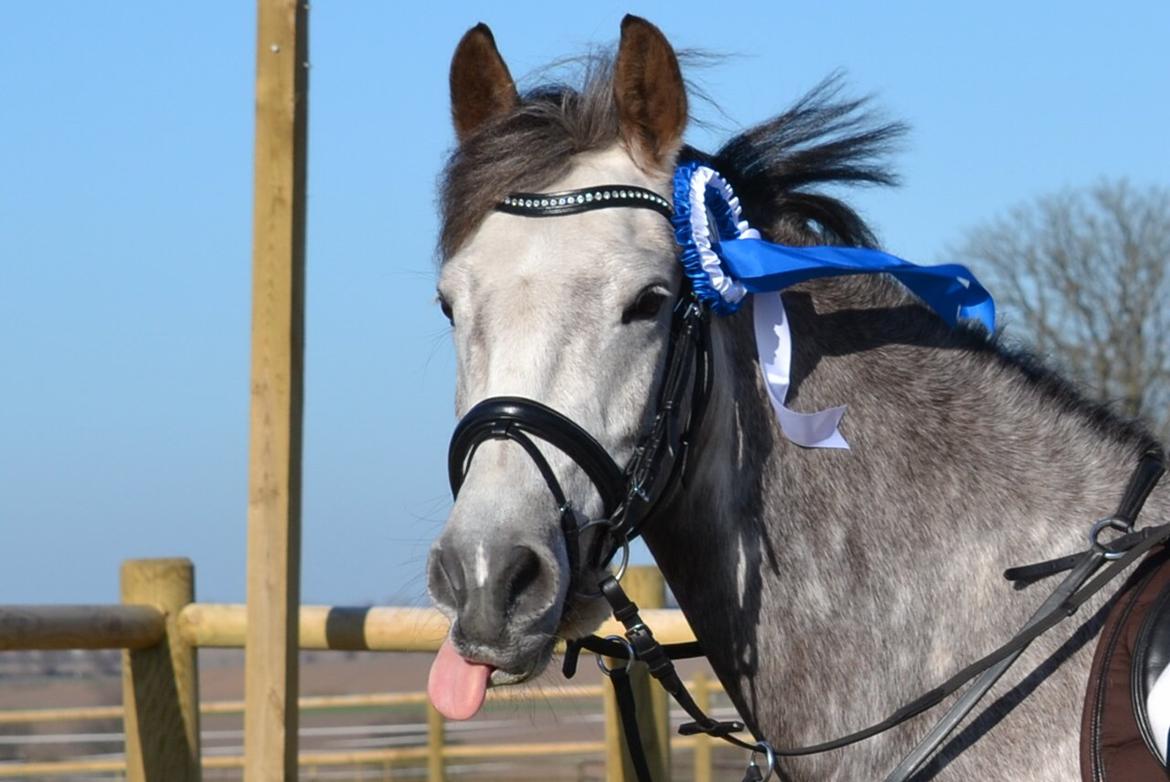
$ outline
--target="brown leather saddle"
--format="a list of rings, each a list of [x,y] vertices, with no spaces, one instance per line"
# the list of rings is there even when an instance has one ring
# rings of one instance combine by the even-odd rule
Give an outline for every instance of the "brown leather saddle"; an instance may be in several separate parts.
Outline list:
[[[1148,695],[1159,675],[1170,661],[1170,548],[1159,548],[1150,553],[1133,573],[1113,601],[1099,638],[1093,661],[1082,714],[1081,745],[1082,782],[1164,782],[1170,779],[1170,773],[1160,760],[1155,747],[1146,707]]]

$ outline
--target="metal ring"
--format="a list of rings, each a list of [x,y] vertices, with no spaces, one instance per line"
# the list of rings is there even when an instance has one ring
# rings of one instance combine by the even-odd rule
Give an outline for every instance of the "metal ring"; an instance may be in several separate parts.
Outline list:
[[[628,568],[630,553],[629,540],[623,537],[621,548],[621,555],[618,568],[613,576],[616,581],[620,582],[624,576]]]
[[[628,539],[623,538],[621,544],[620,550],[621,554],[619,564],[617,570],[612,574],[615,580],[620,583],[628,568],[630,553]],[[589,592],[581,590],[576,590],[576,596],[586,598],[595,598],[603,595],[599,586],[596,590]]]
[[[600,526],[610,526],[610,519],[605,517],[586,520],[583,524],[578,525],[577,530],[578,535],[593,527]]]
[[[767,764],[768,770],[766,775],[762,778],[761,782],[767,782],[771,779],[775,772],[775,751],[767,741],[759,741],[753,751],[750,759],[749,766],[754,766],[758,767],[756,760],[756,755],[760,753],[764,753]]]
[[[1106,560],[1114,560],[1119,559],[1125,555],[1126,551],[1113,550],[1109,545],[1098,540],[1100,533],[1108,527],[1123,534],[1129,534],[1133,529],[1132,525],[1116,517],[1108,517],[1099,520],[1093,524],[1089,533],[1089,542],[1094,549],[1102,552]]]
[[[614,635],[609,635],[605,639],[619,642],[627,649],[627,658],[624,667],[626,672],[629,672],[635,659],[636,653],[630,641],[622,636]],[[607,676],[611,676],[613,671],[617,669],[617,667],[610,668],[606,666],[604,656],[599,654],[595,658],[598,666],[602,673]]]

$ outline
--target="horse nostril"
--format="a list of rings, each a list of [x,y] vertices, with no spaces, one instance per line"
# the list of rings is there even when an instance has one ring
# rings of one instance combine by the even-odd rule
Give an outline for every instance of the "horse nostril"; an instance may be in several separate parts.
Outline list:
[[[544,568],[541,559],[534,550],[526,546],[519,545],[512,548],[512,558],[503,579],[504,588],[503,593],[505,611],[507,615],[535,607],[529,603],[543,603],[546,596],[538,588],[543,580]]]
[[[435,600],[453,609],[460,609],[466,601],[466,584],[462,565],[459,557],[448,550],[440,547],[435,552],[431,559],[429,582],[430,589]]]
[[[457,614],[456,634],[466,642],[481,645],[501,645],[510,633],[518,632],[543,618],[554,605],[558,594],[557,572],[549,563],[549,556],[542,556],[541,549],[504,540],[473,539],[449,542],[432,550],[429,573],[431,593],[438,604]]]

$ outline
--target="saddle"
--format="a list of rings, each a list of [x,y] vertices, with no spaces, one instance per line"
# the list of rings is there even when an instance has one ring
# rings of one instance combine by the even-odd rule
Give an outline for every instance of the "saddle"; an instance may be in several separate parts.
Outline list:
[[[1170,661],[1170,546],[1152,551],[1133,573],[1112,602],[1095,651],[1082,713],[1081,744],[1081,769],[1083,782],[1164,782],[1170,779],[1170,772],[1160,758],[1147,709],[1148,695]],[[1166,738],[1163,734],[1160,742],[1164,747]]]

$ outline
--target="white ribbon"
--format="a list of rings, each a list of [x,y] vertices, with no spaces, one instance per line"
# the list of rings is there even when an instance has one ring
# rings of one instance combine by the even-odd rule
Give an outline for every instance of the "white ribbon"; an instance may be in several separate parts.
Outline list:
[[[811,413],[797,412],[786,406],[790,380],[792,341],[784,307],[779,293],[753,294],[754,323],[759,363],[781,431],[791,441],[803,447],[849,449],[848,444],[837,429],[846,408],[842,406]],[[743,218],[740,202],[730,185],[719,173],[710,167],[699,166],[692,172],[689,188],[691,234],[703,268],[713,289],[729,304],[736,304],[748,294],[744,286],[724,272],[721,260],[712,246],[720,239],[716,223],[705,205],[708,188],[714,189],[730,209],[739,239],[762,238]]]
[[[804,447],[848,449],[849,445],[839,431],[839,423],[846,410],[845,405],[805,414],[785,406],[790,383],[792,340],[781,296],[779,292],[753,294],[752,303],[759,364],[764,377],[769,396],[782,432],[791,442]]]

